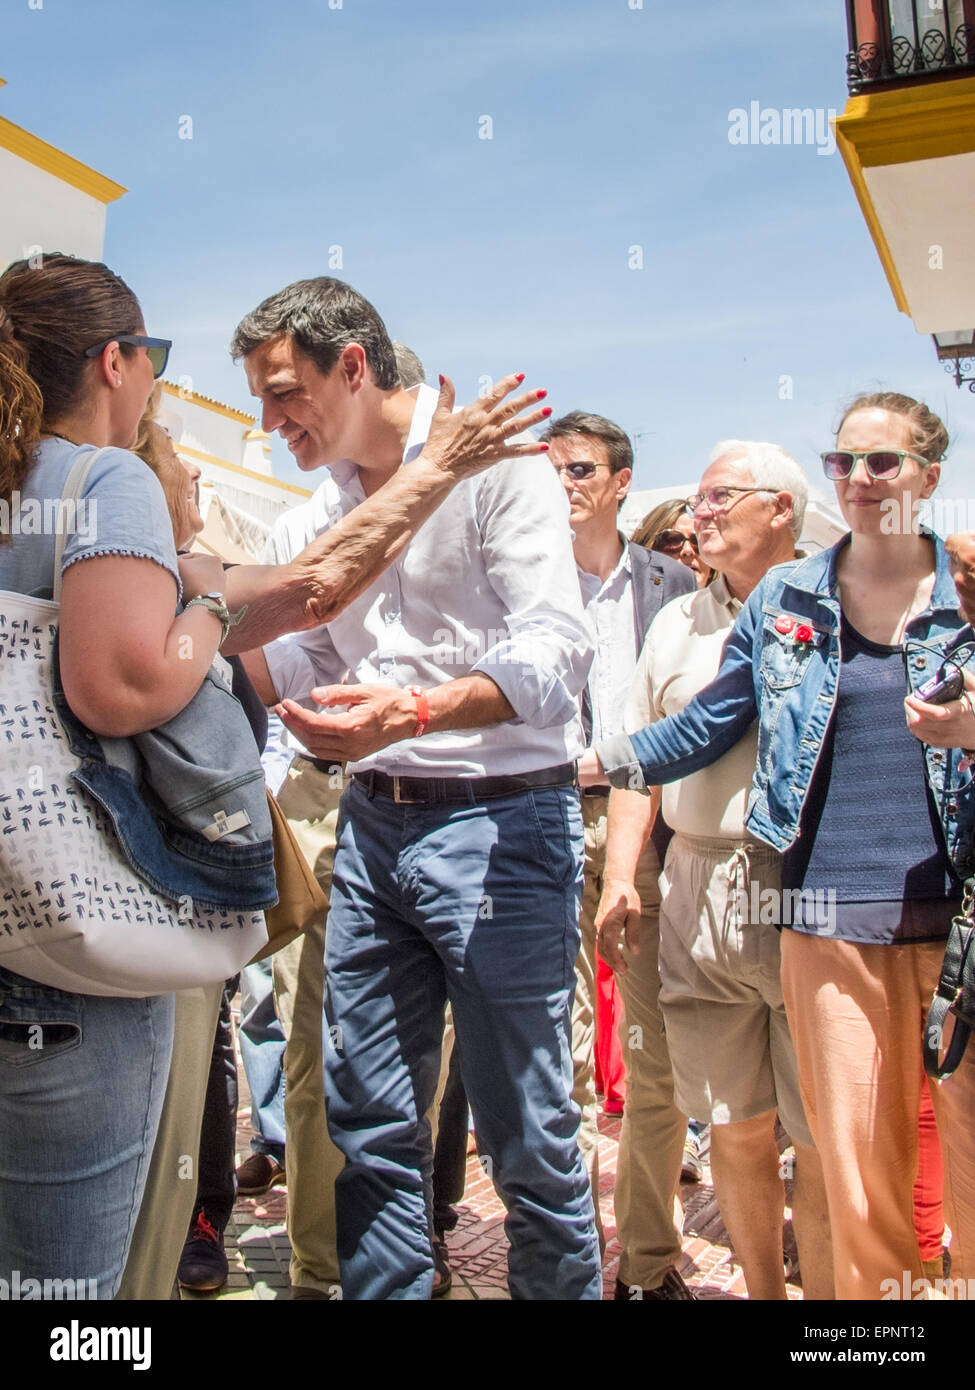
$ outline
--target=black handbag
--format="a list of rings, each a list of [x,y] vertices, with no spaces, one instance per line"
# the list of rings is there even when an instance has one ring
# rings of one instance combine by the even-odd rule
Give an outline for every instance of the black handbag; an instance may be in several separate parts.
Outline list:
[[[924,1065],[927,1076],[941,1082],[956,1070],[964,1054],[971,1032],[975,1027],[975,908],[975,877],[966,880],[960,913],[953,919],[948,939],[940,978],[926,1019],[923,1044]],[[944,1060],[939,1062],[944,1025],[950,1012],[956,1020],[950,1042]]]

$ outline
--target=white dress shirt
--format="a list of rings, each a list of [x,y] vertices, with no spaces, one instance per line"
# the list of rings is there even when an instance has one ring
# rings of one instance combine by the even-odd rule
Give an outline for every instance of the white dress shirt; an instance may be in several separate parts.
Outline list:
[[[572,761],[583,752],[579,699],[593,656],[575,571],[565,493],[547,458],[509,460],[457,485],[396,561],[333,621],[317,629],[283,638],[263,648],[278,697],[305,700],[315,686],[340,683],[348,671],[350,682],[428,688],[480,671],[497,683],[515,711],[515,718],[484,728],[436,733],[398,742],[346,768],[349,773],[376,768],[390,775],[437,776],[515,775]],[[403,457],[405,466],[422,451],[437,401],[437,392],[421,385]],[[345,515],[364,498],[355,464],[344,462],[330,467]]]
[[[602,584],[598,577],[579,569],[578,576],[586,611],[595,639],[595,654],[588,682],[593,719],[592,744],[624,731],[624,708],[640,650],[640,637],[637,627],[629,549],[624,541],[622,556],[611,574]]]

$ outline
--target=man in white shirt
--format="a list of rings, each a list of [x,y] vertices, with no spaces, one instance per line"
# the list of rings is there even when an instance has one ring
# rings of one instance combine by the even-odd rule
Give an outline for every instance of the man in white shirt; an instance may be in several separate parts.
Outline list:
[[[432,1158],[426,1114],[437,1084],[445,1002],[449,998],[480,1147],[508,1206],[509,1285],[516,1299],[599,1299],[601,1279],[590,1190],[577,1145],[578,1110],[570,1103],[569,1013],[577,948],[582,836],[574,762],[583,747],[577,703],[592,658],[578,591],[564,582],[570,554],[564,497],[539,445],[509,443],[519,430],[544,418],[541,409],[516,420],[528,396],[497,406],[516,383],[509,377],[484,399],[485,409],[499,408],[498,451],[508,461],[458,486],[383,575],[323,628],[272,644],[248,667],[259,689],[316,758],[349,762],[350,785],[343,795],[326,952],[326,1008],[332,1043],[325,1058],[329,1131],[347,1159],[335,1191],[343,1295],[356,1299],[428,1298],[434,1275],[426,1201]],[[346,513],[420,453],[430,428],[437,395],[421,385],[415,397],[398,388],[390,342],[375,309],[338,281],[322,279],[290,286],[243,319],[232,344],[264,409],[264,429],[279,429],[303,469],[329,465]],[[324,710],[345,705],[345,713],[311,713],[296,701],[311,698]]]
[[[646,633],[664,603],[695,588],[695,571],[662,555],[625,541],[617,529],[617,514],[632,477],[632,447],[623,429],[599,415],[575,411],[552,423],[543,435],[569,500],[574,554],[587,614],[595,634],[595,655],[583,701],[584,729],[588,743],[623,731],[623,706]],[[668,1300],[692,1298],[676,1268],[682,1242],[674,1224],[674,1197],[679,1178],[686,1123],[674,1102],[670,1063],[654,993],[639,1013],[639,1028],[628,1030],[625,1057],[630,1095],[624,1112],[615,1198],[618,1233],[625,1249],[616,1296]],[[598,1135],[594,1081],[594,1037],[597,1007],[595,915],[602,888],[607,842],[608,785],[585,787],[582,798],[585,844],[585,877],[580,921],[581,939],[573,1016],[574,1098],[581,1110],[580,1145],[590,1176],[598,1213]],[[659,858],[656,845],[647,841],[637,868],[644,910],[643,943],[649,961],[656,959]],[[625,981],[621,990],[628,1024],[631,1006]],[[647,1027],[648,1013],[656,1025]]]
[[[783,1195],[775,1136],[777,1114],[793,1142],[797,1157],[793,1211],[805,1296],[832,1298],[832,1259],[821,1165],[806,1123],[779,976],[779,934],[775,927],[753,917],[748,904],[780,888],[780,855],[745,832],[746,805],[756,761],[757,724],[739,742],[714,764],[662,789],[662,812],[673,833],[660,883],[659,997],[673,1069],[676,1101],[684,1113],[711,1124],[711,1166],[718,1203],[751,1299],[786,1299],[782,1241]],[[625,729],[632,732],[681,709],[716,675],[727,636],[745,599],[771,566],[793,559],[809,490],[798,464],[775,445],[726,440],[715,448],[692,505],[701,558],[717,572],[710,586],[668,605],[651,626],[626,704]],[[609,802],[609,849],[597,924],[600,951],[632,992],[650,975],[658,986],[655,953],[648,954],[640,917],[641,895],[633,871],[660,801],[656,788],[652,796],[614,788]],[[642,1018],[627,1006],[628,1023]]]

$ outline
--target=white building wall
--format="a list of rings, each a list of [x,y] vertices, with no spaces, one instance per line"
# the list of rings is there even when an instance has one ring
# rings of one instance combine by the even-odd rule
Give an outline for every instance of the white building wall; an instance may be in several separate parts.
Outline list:
[[[222,412],[195,401],[190,397],[182,397],[165,391],[160,402],[160,413],[163,417],[174,416],[178,418],[181,428],[180,443],[243,467],[243,443],[245,434],[252,428],[251,423],[231,418]]]
[[[103,255],[106,214],[105,204],[0,146],[0,269],[29,255],[38,247],[45,252],[61,251],[87,259],[101,260]]]

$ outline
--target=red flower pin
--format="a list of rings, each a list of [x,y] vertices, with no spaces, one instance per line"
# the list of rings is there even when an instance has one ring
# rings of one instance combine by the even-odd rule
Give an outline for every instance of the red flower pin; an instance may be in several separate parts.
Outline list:
[[[807,625],[801,624],[795,628],[795,641],[802,643],[807,643],[813,641],[813,630]]]

